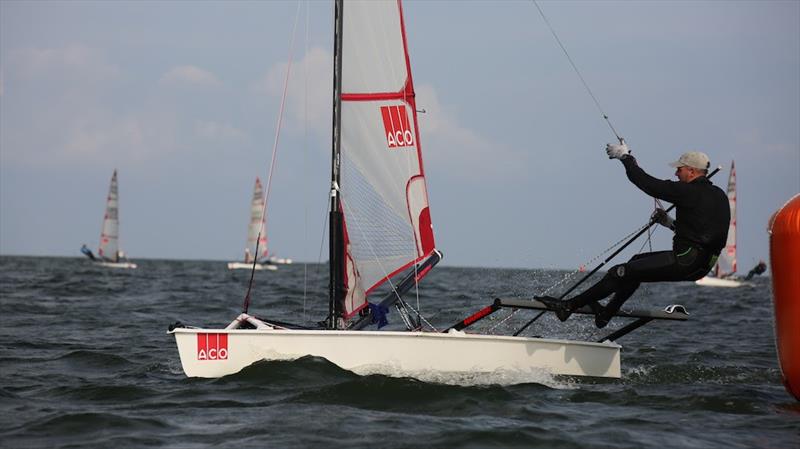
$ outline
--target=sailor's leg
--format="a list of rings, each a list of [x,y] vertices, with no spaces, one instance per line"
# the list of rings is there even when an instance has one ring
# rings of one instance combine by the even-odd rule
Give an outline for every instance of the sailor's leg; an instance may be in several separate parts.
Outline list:
[[[605,327],[611,319],[622,306],[633,294],[638,288],[641,282],[650,282],[684,280],[687,275],[686,266],[680,262],[674,251],[660,251],[641,254],[633,257],[628,263],[624,265],[624,269],[619,269],[614,273],[619,276],[619,287],[612,298],[600,313],[596,313],[595,322],[596,326],[600,328]]]
[[[619,281],[611,272],[617,267],[611,270],[599,281],[588,289],[572,298],[565,300],[561,300],[551,297],[534,297],[555,312],[560,321],[566,321],[573,311],[588,304],[592,307],[593,311],[601,310],[598,301],[608,296],[616,291]]]
[[[595,311],[595,323],[598,328],[602,328],[606,326],[611,319],[621,307],[633,294],[638,289],[640,282],[633,280],[623,282],[623,283],[608,303],[598,311]]]
[[[672,256],[672,251],[642,253],[634,255],[628,262],[612,267],[600,281],[580,294],[568,300],[568,307],[574,310],[589,304],[595,303],[616,292],[615,297],[623,298],[623,302],[629,298],[638,287],[642,272],[653,269],[657,271],[661,267],[673,265],[675,260]]]
[[[566,301],[568,308],[572,311],[589,304],[596,303],[600,300],[605,298],[615,292],[620,286],[620,277],[616,274],[621,271],[619,267],[624,267],[624,264],[612,267],[601,280],[581,293]]]
[[[676,268],[676,258],[673,251],[661,251],[636,254],[626,263],[612,267],[601,280],[581,293],[565,301],[559,301],[555,298],[549,297],[536,298],[556,312],[559,319],[564,322],[572,312],[584,306],[589,305],[595,313],[606,313],[605,309],[600,306],[598,302],[615,292],[618,304],[611,314],[611,317],[635,291],[641,282],[652,282],[658,277],[672,278],[686,275]]]

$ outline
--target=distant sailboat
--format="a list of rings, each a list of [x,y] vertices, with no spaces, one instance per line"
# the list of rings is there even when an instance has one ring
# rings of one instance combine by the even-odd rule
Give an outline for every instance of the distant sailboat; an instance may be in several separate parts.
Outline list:
[[[80,251],[97,265],[112,268],[120,268],[133,269],[138,268],[136,264],[129,261],[122,250],[119,247],[119,225],[118,202],[118,190],[117,171],[114,170],[111,180],[107,199],[98,252],[96,257],[84,243]]]
[[[736,173],[734,160],[732,162],[728,180],[727,193],[729,201],[731,216],[726,246],[721,253],[715,266],[710,274],[696,281],[697,285],[712,287],[738,287],[746,284],[736,276],[737,266],[736,209]]]
[[[268,262],[268,249],[264,213],[263,213],[265,205],[264,190],[260,179],[256,177],[251,203],[247,239],[243,262],[228,262],[228,269],[245,269],[268,270],[277,270],[276,266]]]

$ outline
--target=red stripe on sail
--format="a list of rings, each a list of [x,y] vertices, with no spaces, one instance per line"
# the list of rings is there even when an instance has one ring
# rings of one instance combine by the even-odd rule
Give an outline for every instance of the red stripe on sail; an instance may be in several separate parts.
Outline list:
[[[409,96],[405,89],[397,92],[387,92],[365,93],[342,93],[341,96],[342,101],[367,101],[390,100],[405,100]]]
[[[433,251],[435,247],[432,224],[429,207],[425,207],[421,212],[419,218],[419,233],[421,240],[421,245],[423,253],[427,254]]]

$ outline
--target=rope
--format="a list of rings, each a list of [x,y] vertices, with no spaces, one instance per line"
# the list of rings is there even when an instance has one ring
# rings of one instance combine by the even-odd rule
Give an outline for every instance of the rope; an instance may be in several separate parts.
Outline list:
[[[634,235],[646,228],[649,225],[647,224],[640,227],[622,238],[590,260],[582,264],[584,266],[592,265],[606,254],[610,252]],[[571,279],[576,275],[582,271],[578,270],[575,270],[566,274],[558,281],[542,292],[543,295],[548,293]]]
[[[618,134],[596,97],[590,88],[571,57],[559,38],[554,29],[540,7],[536,0],[532,0],[548,28],[563,52],[591,98],[604,119],[607,123],[615,136],[622,144],[625,140]]]
[[[309,151],[308,144],[308,130],[309,126],[308,113],[308,63],[309,47],[310,19],[309,2],[306,0],[305,23],[304,53],[306,59],[303,65],[304,92],[303,95],[304,130],[303,143],[303,165],[305,174],[311,171],[309,169],[308,156]],[[308,218],[309,212],[309,200],[308,183],[304,183],[304,254],[307,254],[309,238],[309,222]],[[304,322],[307,318],[308,263],[307,259],[303,265],[304,269],[303,278],[303,316]]]
[[[290,74],[292,65],[295,37],[300,11],[301,2],[298,2],[296,14],[291,37],[290,44],[288,61],[278,117],[272,154],[268,176],[267,185],[262,212],[261,222],[265,224],[259,230],[256,241],[256,249],[248,287],[245,297],[243,307],[243,313],[247,313],[250,304],[251,294],[253,284],[255,268],[258,260],[258,248],[261,235],[261,230],[266,228],[266,213],[268,201],[271,190],[271,185],[275,166],[276,156],[281,128]]]

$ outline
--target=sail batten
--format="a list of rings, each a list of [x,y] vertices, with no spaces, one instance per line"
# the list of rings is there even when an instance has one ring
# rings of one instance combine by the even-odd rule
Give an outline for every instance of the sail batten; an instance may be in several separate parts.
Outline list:
[[[414,94],[400,1],[348,1],[343,9],[340,126],[340,210],[342,214],[343,262],[341,267],[345,292],[343,318],[352,316],[366,305],[366,296],[389,279],[430,255],[434,248],[426,184],[423,170]]]

